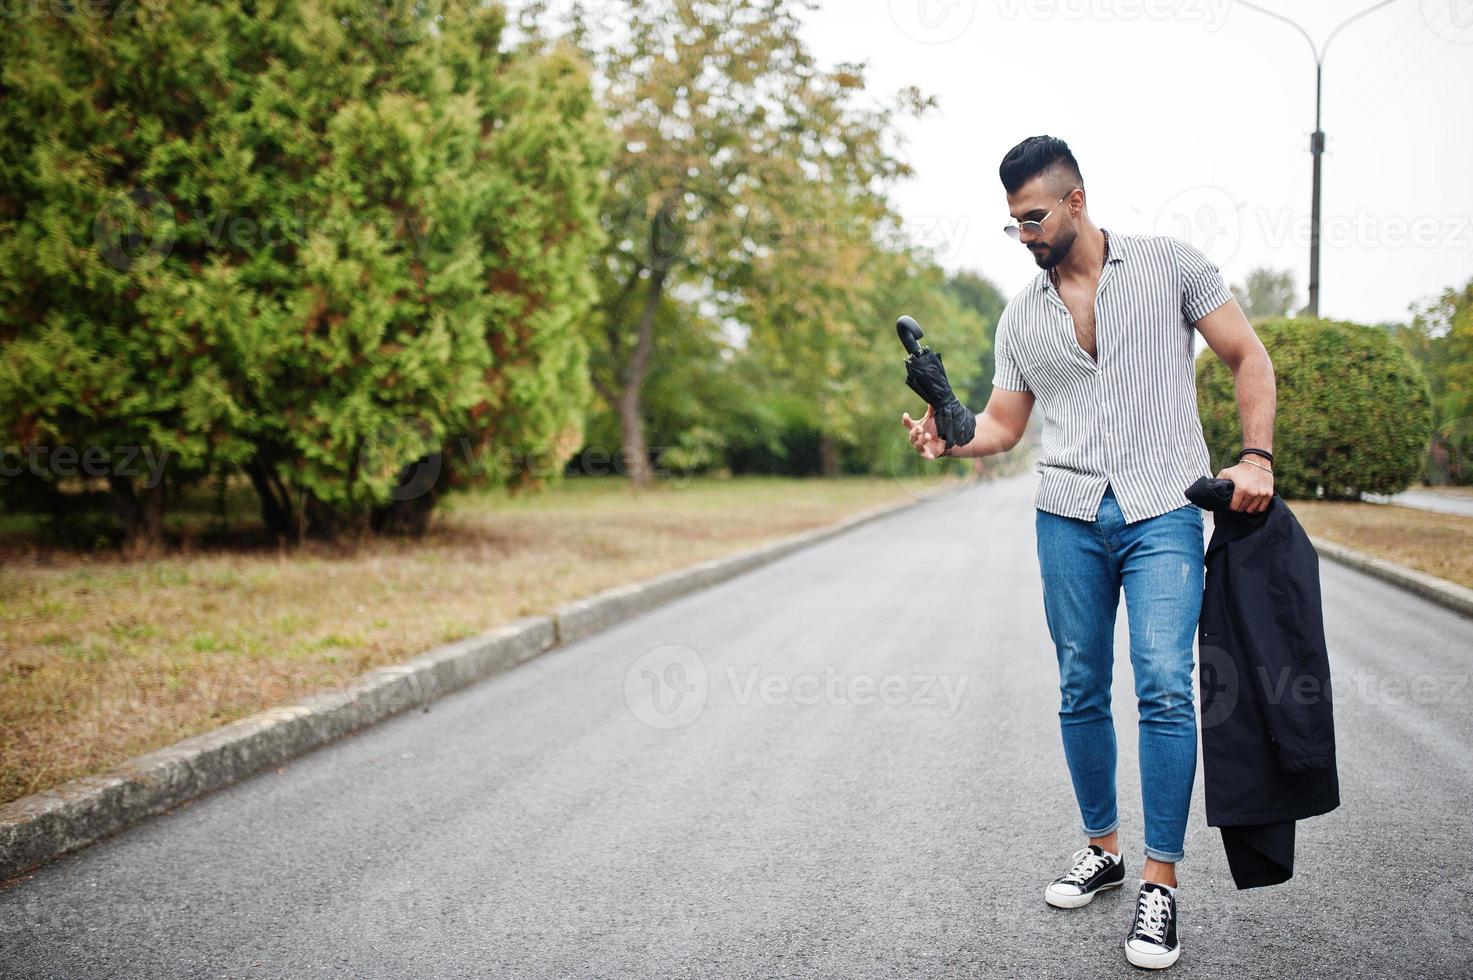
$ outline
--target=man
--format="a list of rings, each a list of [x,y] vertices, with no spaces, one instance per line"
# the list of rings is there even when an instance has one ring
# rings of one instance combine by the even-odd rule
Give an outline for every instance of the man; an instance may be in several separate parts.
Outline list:
[[[1203,598],[1203,512],[1182,495],[1211,465],[1197,413],[1192,328],[1233,371],[1245,445],[1237,463],[1216,474],[1235,483],[1231,510],[1259,514],[1271,505],[1275,381],[1271,360],[1217,270],[1199,250],[1172,237],[1111,232],[1092,223],[1079,165],[1063,140],[1039,135],[1009,150],[999,169],[1014,223],[1005,230],[1027,247],[1041,272],[1006,305],[996,331],[994,389],[970,443],[946,449],[929,410],[921,421],[901,416],[913,444],[923,456],[978,456],[1007,451],[1020,441],[1036,398],[1044,415],[1035,529],[1046,617],[1059,665],[1063,745],[1086,842],[1044,892],[1052,907],[1077,908],[1126,881],[1116,806],[1116,743],[1110,707],[1114,628],[1121,587],[1127,600],[1132,668],[1138,702],[1145,859],[1125,950],[1129,963],[1164,968],[1178,959],[1177,878],[1196,767],[1197,729],[1193,679],[1193,646]]]

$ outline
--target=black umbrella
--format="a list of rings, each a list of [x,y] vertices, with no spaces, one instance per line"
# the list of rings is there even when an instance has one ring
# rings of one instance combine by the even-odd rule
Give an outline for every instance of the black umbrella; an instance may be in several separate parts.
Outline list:
[[[938,435],[944,440],[948,449],[955,445],[970,443],[975,435],[976,416],[959,401],[952,389],[939,354],[919,344],[923,332],[915,320],[908,316],[901,316],[896,323],[897,332],[908,353],[906,360],[906,384],[932,408]]]

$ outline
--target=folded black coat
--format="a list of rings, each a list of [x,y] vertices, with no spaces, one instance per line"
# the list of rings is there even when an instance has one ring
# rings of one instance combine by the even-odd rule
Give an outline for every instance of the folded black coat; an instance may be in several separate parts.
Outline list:
[[[1324,634],[1317,552],[1287,504],[1275,493],[1268,511],[1253,515],[1228,510],[1232,483],[1203,477],[1185,492],[1191,502],[1214,512],[1214,529],[1205,554],[1205,585],[1199,627],[1199,672],[1204,782],[1208,826],[1220,827],[1234,883],[1241,889],[1282,883],[1293,875],[1295,821],[1331,811],[1339,805],[1329,661]]]

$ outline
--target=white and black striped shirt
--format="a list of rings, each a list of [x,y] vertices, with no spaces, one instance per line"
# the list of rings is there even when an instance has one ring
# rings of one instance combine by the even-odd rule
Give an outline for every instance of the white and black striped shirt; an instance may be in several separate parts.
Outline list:
[[[1193,348],[1194,323],[1233,297],[1217,266],[1192,245],[1168,236],[1109,233],[1108,261],[1101,274],[1095,305],[1097,362],[1077,342],[1072,318],[1044,269],[1007,304],[996,329],[994,387],[1032,391],[1044,417],[1039,470],[1042,477],[1034,503],[1039,510],[1094,521],[1107,484],[1113,488],[1126,522],[1132,523],[1192,504],[1182,494],[1198,477],[1212,475],[1197,405]]]

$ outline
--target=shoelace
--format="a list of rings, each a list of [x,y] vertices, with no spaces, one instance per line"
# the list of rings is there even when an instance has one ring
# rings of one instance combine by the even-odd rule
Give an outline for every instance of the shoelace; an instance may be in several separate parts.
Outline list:
[[[1164,944],[1171,904],[1168,894],[1152,889],[1142,889],[1139,896],[1136,924],[1134,930],[1135,935],[1148,939],[1158,944]]]
[[[1109,859],[1085,847],[1071,855],[1076,863],[1061,880],[1065,882],[1082,885],[1095,873],[1109,862]]]

